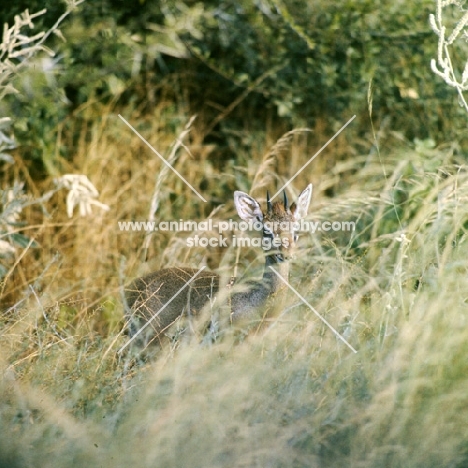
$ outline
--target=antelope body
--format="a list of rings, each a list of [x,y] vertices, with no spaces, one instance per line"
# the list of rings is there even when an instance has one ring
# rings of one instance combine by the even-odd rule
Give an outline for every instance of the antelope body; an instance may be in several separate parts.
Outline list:
[[[220,288],[220,276],[214,272],[202,271],[197,274],[198,269],[173,267],[160,270],[136,279],[126,291],[127,304],[130,310],[128,318],[130,336],[143,335],[138,338],[147,343],[161,337],[165,330],[183,314],[197,315],[209,301],[216,296]],[[265,304],[268,298],[284,287],[284,283],[272,269],[287,280],[289,275],[288,259],[297,239],[297,223],[306,216],[312,193],[311,183],[300,194],[297,201],[289,207],[285,192],[283,202],[271,202],[267,192],[267,212],[263,213],[259,203],[247,194],[240,191],[234,192],[234,200],[237,211],[242,220],[262,223],[263,233],[262,246],[266,238],[264,274],[261,281],[248,282],[242,291],[232,293],[229,298],[231,318],[232,322],[250,318]]]

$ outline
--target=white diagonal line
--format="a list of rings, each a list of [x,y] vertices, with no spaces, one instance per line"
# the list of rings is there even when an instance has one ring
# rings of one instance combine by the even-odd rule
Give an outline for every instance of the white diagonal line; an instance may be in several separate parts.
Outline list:
[[[118,350],[119,355],[133,340],[135,340],[138,335],[159,315],[160,315],[163,310],[196,278],[207,266],[203,266],[189,281],[172,296],[156,314],[154,314],[148,322],[146,322],[130,340]]]
[[[338,338],[342,341],[355,353],[357,352],[346,340],[343,336],[339,334],[331,324],[319,314],[315,308],[307,302],[307,301],[297,290],[290,285],[288,281],[284,278],[271,266],[268,267],[290,288],[319,318],[323,323],[329,327]]]
[[[143,141],[162,161],[169,168],[183,181],[199,198],[205,202],[207,202],[207,200],[188,182],[172,165],[168,163],[158,151],[139,133],[121,114],[118,114],[119,118]]]
[[[274,198],[294,180],[299,174],[301,172],[324,150],[353,120],[357,116],[355,115],[349,119],[347,123],[342,126],[335,134],[332,138],[331,138],[308,160],[279,190],[270,198],[271,200]]]

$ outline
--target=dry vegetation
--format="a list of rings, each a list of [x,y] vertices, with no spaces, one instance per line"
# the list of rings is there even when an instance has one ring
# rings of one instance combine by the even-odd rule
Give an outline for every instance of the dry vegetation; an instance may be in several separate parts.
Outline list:
[[[289,295],[285,306],[257,332],[244,335],[224,329],[214,343],[204,339],[203,331],[181,334],[180,325],[171,340],[149,360],[142,360],[134,352],[116,353],[125,342],[120,288],[125,281],[147,270],[167,265],[223,265],[231,270],[239,257],[239,272],[248,271],[258,251],[218,252],[186,248],[183,234],[154,236],[147,252],[143,252],[144,234],[118,231],[117,221],[147,219],[150,201],[157,184],[158,220],[205,219],[209,216],[236,219],[231,198],[233,189],[250,190],[260,198],[289,179],[331,135],[315,131],[297,131],[276,143],[275,131],[255,136],[244,133],[248,151],[237,150],[237,162],[210,159],[212,148],[200,146],[196,124],[175,156],[174,168],[203,191],[209,202],[204,205],[172,171],[163,172],[160,160],[120,121],[114,108],[92,104],[78,112],[99,114],[92,128],[84,128],[74,150],[73,166],[63,165],[63,172],[87,174],[112,210],[84,218],[66,216],[64,193],[59,192],[45,204],[49,215],[32,205],[23,212],[29,231],[41,247],[20,252],[2,289],[10,305],[0,315],[0,362],[3,378],[0,385],[0,466],[275,467],[351,466],[356,467],[463,467],[468,461],[466,414],[468,395],[466,387],[468,340],[466,292],[466,202],[468,195],[468,174],[455,146],[435,148],[423,141],[411,145],[392,132],[380,136],[379,149],[348,134],[335,142],[295,180],[290,193],[295,196],[310,180],[315,184],[310,220],[357,220],[356,233],[303,235],[292,267],[291,284],[359,351],[354,355],[297,297]],[[160,104],[150,116],[126,109],[124,115],[166,158],[189,117]],[[33,182],[26,164],[16,161],[17,178],[29,181],[29,193],[42,194],[53,181]],[[63,133],[59,144],[72,144]]]
[[[392,126],[391,112],[372,113],[372,84],[362,75],[369,92],[367,105],[357,111],[358,119],[295,178],[288,190],[291,200],[311,181],[314,185],[309,221],[356,221],[356,231],[303,233],[291,269],[291,285],[358,351],[354,354],[292,291],[268,304],[263,322],[242,328],[208,326],[210,316],[225,312],[216,305],[197,321],[180,320],[169,330],[164,346],[142,353],[126,344],[122,289],[133,278],[164,266],[207,266],[227,276],[256,275],[263,262],[258,249],[188,248],[186,238],[194,233],[159,232],[147,238],[143,232],[119,231],[118,221],[237,219],[232,200],[233,190],[243,190],[264,202],[267,188],[273,192],[291,178],[333,134],[328,117],[313,119],[314,127],[286,131],[279,122],[266,124],[264,131],[253,131],[241,110],[235,118],[245,126],[223,127],[225,148],[205,143],[207,136],[254,88],[225,107],[208,100],[220,114],[213,120],[204,109],[192,120],[188,95],[168,77],[147,102],[121,98],[124,87],[105,101],[90,93],[44,140],[38,126],[30,147],[42,140],[45,174],[38,174],[38,161],[26,161],[27,148],[17,148],[4,132],[9,118],[0,118],[1,197],[0,224],[0,330],[0,468],[47,467],[355,467],[462,468],[468,466],[467,389],[468,360],[467,277],[468,175],[465,152],[455,143],[437,146],[431,139],[410,141]],[[111,207],[108,212],[95,207],[91,216],[67,216],[66,189],[54,189],[53,175],[86,174],[99,191],[99,200]],[[4,86],[42,48],[42,35],[29,40],[17,30],[19,56],[0,57],[7,66],[2,93],[13,90]],[[121,113],[208,201],[204,203],[118,118]],[[439,14],[431,20],[439,39],[439,55],[433,67],[451,66],[440,53],[448,53]],[[429,116],[416,106],[413,115],[402,111],[412,134]],[[439,112],[441,130],[460,128],[460,121]],[[401,94],[399,104],[424,103],[410,87],[413,97]],[[301,26],[285,15],[288,25],[304,39]],[[443,76],[448,84],[455,84],[455,72]],[[14,193],[7,188],[23,181],[24,194],[17,185]],[[35,51],[22,47],[39,39]],[[16,250],[4,248],[16,236]],[[44,133],[53,126],[53,119],[44,124]]]

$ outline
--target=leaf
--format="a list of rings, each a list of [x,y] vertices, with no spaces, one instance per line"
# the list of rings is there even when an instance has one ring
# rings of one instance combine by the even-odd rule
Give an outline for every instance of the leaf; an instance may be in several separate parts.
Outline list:
[[[31,243],[31,239],[21,234],[17,233],[10,235],[11,240],[20,247],[25,248],[29,246],[33,248],[39,248],[39,244],[35,241],[33,239]]]
[[[9,270],[9,269],[5,267],[5,266],[0,263],[0,278],[4,278],[7,274]]]

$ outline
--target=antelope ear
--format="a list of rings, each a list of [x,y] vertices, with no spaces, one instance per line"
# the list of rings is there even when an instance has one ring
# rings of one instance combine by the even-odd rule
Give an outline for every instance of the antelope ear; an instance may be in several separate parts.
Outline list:
[[[239,216],[242,220],[247,221],[256,221],[254,220],[263,221],[263,214],[260,206],[258,202],[247,194],[241,191],[234,191],[234,202]]]
[[[310,184],[302,191],[297,200],[291,207],[291,211],[293,214],[296,221],[303,219],[307,214],[311,198],[313,186]]]

